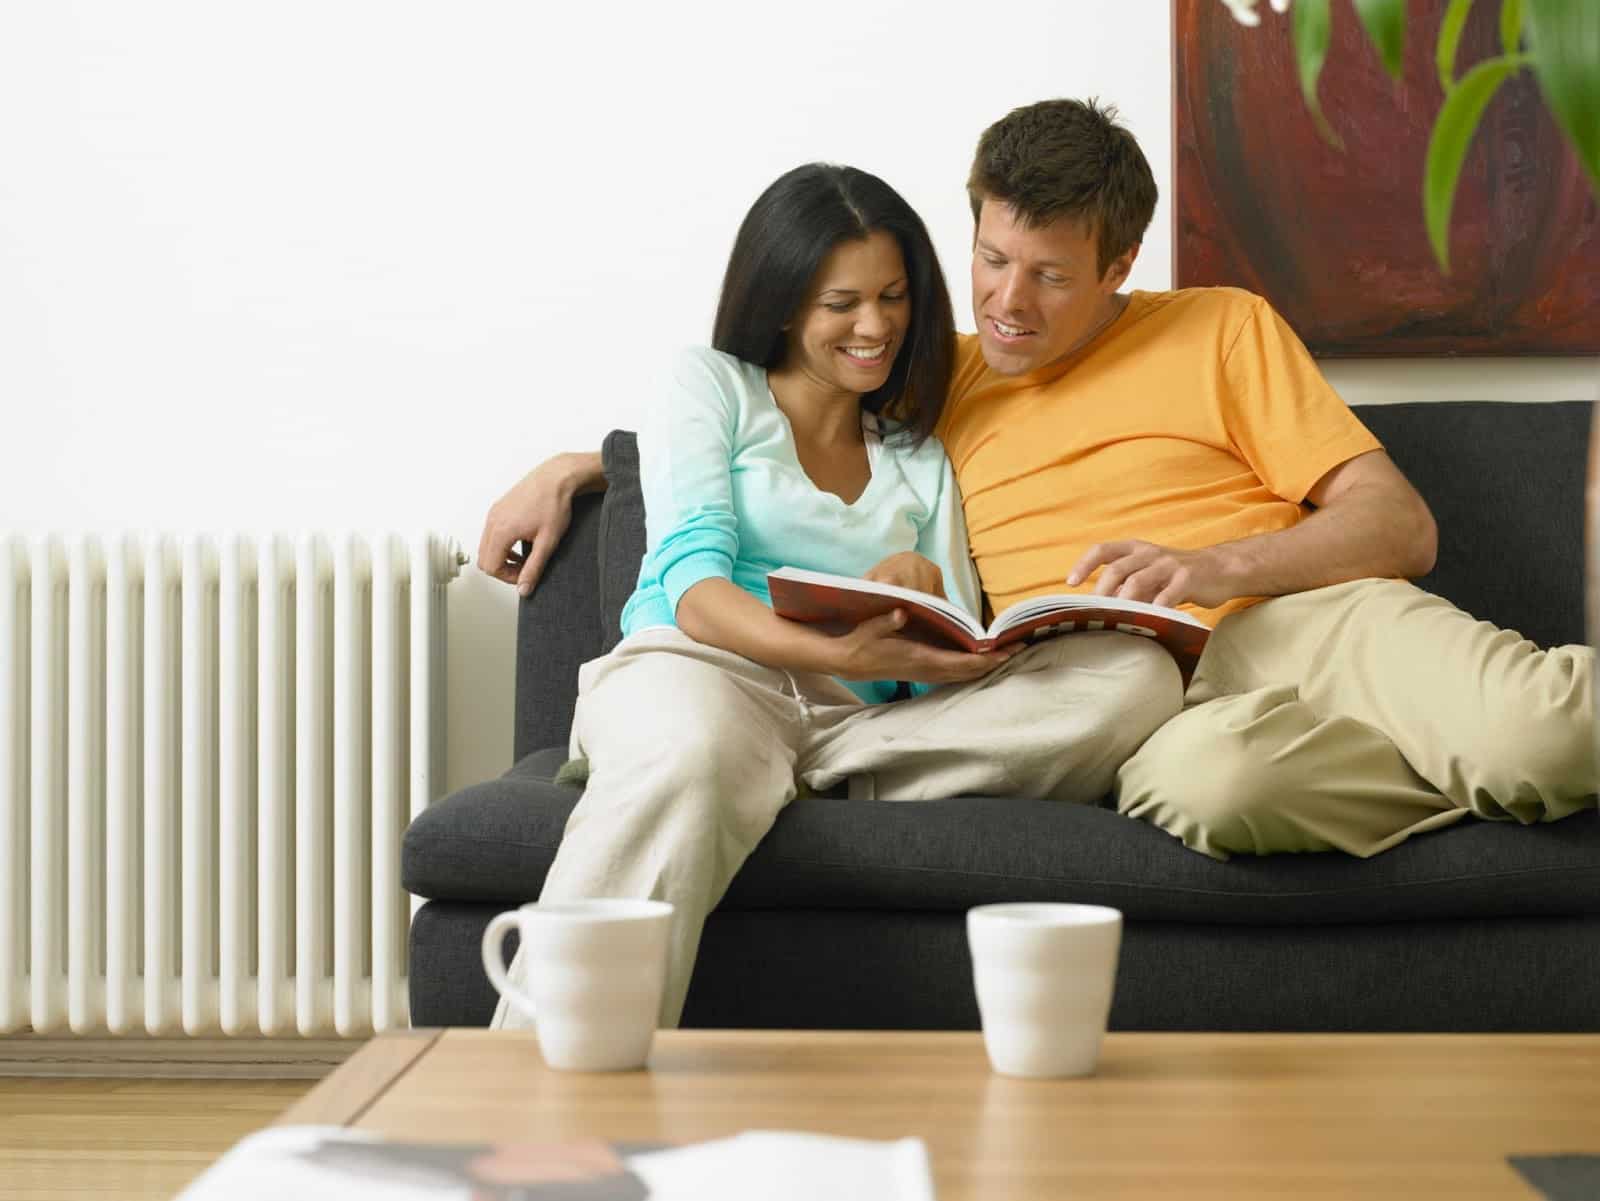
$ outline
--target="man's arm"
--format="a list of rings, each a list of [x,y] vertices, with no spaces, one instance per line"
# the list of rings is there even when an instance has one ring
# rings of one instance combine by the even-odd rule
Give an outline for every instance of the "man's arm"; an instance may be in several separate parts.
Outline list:
[[[515,586],[523,597],[532,592],[546,564],[570,524],[573,498],[582,493],[604,491],[607,485],[599,451],[559,453],[539,465],[490,507],[481,537],[476,566],[483,572]],[[519,540],[530,546],[525,556],[515,548]]]
[[[1328,471],[1306,495],[1316,511],[1292,528],[1195,550],[1180,550],[1134,540],[1101,543],[1087,549],[1066,579],[1074,587],[1102,568],[1095,593],[1172,605],[1190,603],[1212,609],[1236,597],[1285,595],[1361,578],[1410,578],[1430,571],[1437,552],[1437,529],[1426,503],[1383,451],[1372,451],[1355,457]]]

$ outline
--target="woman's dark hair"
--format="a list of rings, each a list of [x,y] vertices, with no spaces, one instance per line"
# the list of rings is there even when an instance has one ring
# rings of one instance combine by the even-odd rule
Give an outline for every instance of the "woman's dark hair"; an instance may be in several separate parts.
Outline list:
[[[769,369],[782,366],[788,344],[784,326],[794,320],[823,261],[836,246],[848,239],[864,239],[877,230],[889,232],[897,241],[909,279],[910,323],[885,385],[862,396],[863,407],[902,422],[904,431],[916,445],[934,430],[943,407],[954,363],[954,319],[947,289],[927,228],[909,204],[879,177],[850,167],[813,162],[784,173],[759,196],[740,226],[725,274],[711,339],[715,349]]]

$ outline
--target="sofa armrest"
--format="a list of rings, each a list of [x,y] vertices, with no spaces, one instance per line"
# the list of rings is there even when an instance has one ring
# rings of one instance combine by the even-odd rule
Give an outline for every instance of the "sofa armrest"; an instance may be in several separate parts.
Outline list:
[[[597,565],[602,493],[575,497],[571,525],[548,562],[538,587],[519,603],[517,641],[514,755],[518,762],[537,749],[567,744],[577,692],[578,666],[603,653],[603,634]]]

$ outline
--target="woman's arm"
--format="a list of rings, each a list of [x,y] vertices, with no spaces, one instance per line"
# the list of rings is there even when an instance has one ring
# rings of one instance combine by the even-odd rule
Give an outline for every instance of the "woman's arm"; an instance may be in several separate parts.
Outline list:
[[[731,651],[772,668],[816,672],[850,680],[906,680],[925,683],[961,682],[979,678],[1007,660],[1015,648],[981,654],[941,649],[898,636],[905,615],[898,610],[859,624],[847,634],[832,636],[814,627],[777,616],[769,607],[727,579],[707,578],[686,589],[677,606],[676,621],[682,631],[699,642]]]

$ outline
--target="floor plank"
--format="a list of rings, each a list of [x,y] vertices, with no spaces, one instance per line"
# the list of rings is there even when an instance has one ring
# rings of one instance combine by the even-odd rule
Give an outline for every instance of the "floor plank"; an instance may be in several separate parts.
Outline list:
[[[4,1201],[168,1201],[238,1138],[271,1124],[283,1110],[312,1090],[315,1080],[104,1080],[0,1078],[0,1198]]]

